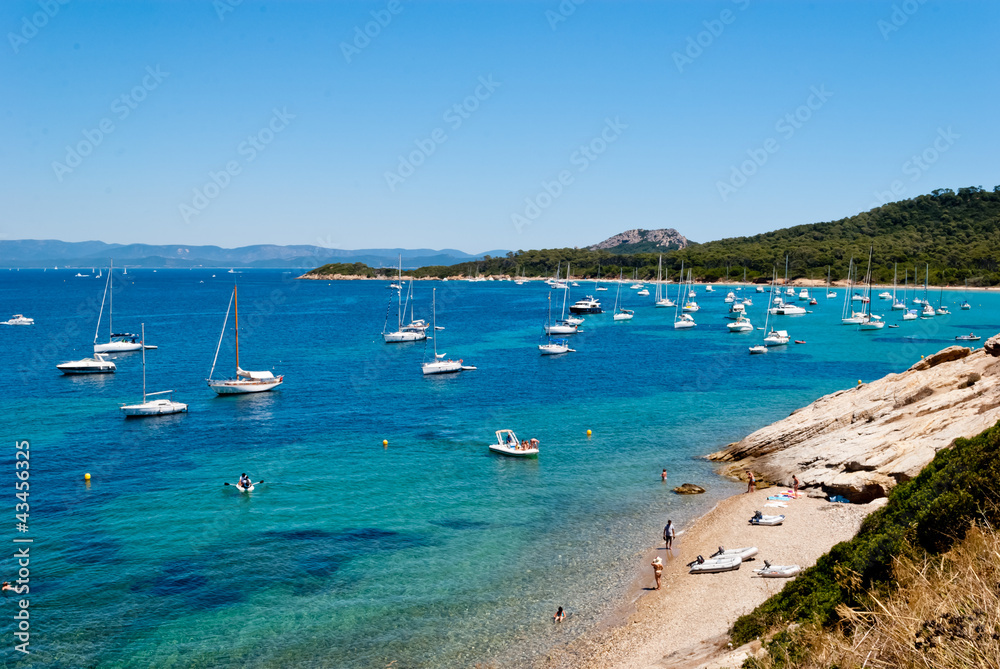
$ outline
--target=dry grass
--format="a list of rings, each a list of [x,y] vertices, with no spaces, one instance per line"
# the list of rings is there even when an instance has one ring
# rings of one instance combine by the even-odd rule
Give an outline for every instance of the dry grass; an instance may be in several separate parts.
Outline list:
[[[1000,533],[993,530],[972,529],[966,538],[945,554],[919,562],[898,562],[895,573],[899,588],[888,598],[873,598],[870,610],[862,611],[841,607],[838,611],[849,632],[792,629],[775,636],[768,645],[768,657],[750,660],[747,665],[762,669],[807,669],[830,668],[894,669],[898,668],[945,669],[969,668],[1000,669]]]

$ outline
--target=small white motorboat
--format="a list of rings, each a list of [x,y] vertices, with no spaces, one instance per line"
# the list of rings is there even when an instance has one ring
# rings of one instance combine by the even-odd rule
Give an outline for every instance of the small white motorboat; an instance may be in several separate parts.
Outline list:
[[[725,549],[724,547],[720,546],[717,552],[710,557],[713,558],[724,556],[739,556],[744,561],[752,560],[758,553],[758,547],[747,547],[735,549]]]
[[[772,526],[782,525],[785,515],[764,515],[758,510],[753,517],[748,522],[753,525]]]
[[[103,354],[95,353],[92,358],[85,358],[80,360],[67,362],[56,365],[58,369],[67,375],[74,374],[109,373],[115,372],[116,366],[114,362],[107,360]]]
[[[650,293],[649,293],[648,289],[644,288],[643,288],[636,293],[637,296],[649,296]]]
[[[971,333],[967,335],[960,335],[955,337],[955,340],[960,341],[978,341],[982,338],[979,336],[977,336]]]
[[[706,285],[705,288],[705,292],[710,293],[714,292],[714,288],[710,285]]]
[[[506,429],[502,429],[495,432],[497,442],[489,446],[490,451],[507,456],[523,458],[537,458],[539,451],[538,447],[539,441],[535,439],[520,441],[512,430]]]
[[[21,314],[15,314],[12,318],[8,320],[3,322],[3,324],[12,325],[22,325],[20,326],[33,325],[34,323],[34,319],[26,317]]]
[[[758,354],[766,354],[768,351],[767,347],[763,345],[759,345],[748,348],[751,355]]]
[[[765,292],[765,290],[763,286],[757,286],[755,290],[756,293],[761,293]]]
[[[879,299],[886,300],[893,299],[893,294],[887,291],[882,292],[878,294]]]
[[[923,307],[921,312],[920,317],[925,319],[929,318],[933,318],[935,315],[935,311],[933,307],[929,303],[925,303]]]
[[[754,327],[749,319],[742,315],[740,315],[736,321],[727,324],[728,331],[732,333],[753,332]]]
[[[801,572],[801,568],[797,565],[787,565],[783,566],[775,565],[771,565],[768,561],[764,561],[764,568],[753,570],[759,577],[766,578],[790,578],[796,576]]]
[[[698,558],[687,565],[691,574],[708,573],[715,573],[738,570],[743,562],[742,558],[738,555],[724,555],[707,559],[699,555]]]
[[[779,346],[788,344],[790,338],[787,331],[783,330],[775,330],[773,328],[763,340],[766,346]]]

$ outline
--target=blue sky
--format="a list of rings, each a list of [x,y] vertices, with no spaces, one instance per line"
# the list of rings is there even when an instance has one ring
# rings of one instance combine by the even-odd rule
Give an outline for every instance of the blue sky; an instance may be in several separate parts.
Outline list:
[[[683,2],[581,1],[435,2],[413,1],[337,2],[6,0],[0,7],[1,237],[236,246],[256,243],[315,244],[341,248],[424,247],[478,251],[590,245],[624,229],[673,227],[697,242],[837,218],[943,187],[1000,185],[1000,140],[997,129],[1000,2],[763,1]]]

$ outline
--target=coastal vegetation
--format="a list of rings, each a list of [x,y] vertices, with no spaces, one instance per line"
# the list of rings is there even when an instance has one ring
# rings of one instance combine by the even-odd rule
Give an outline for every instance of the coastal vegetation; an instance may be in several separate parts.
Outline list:
[[[362,262],[354,263],[332,263],[324,265],[312,271],[312,273],[329,276],[355,276],[367,278],[374,278],[379,275],[376,270]]]
[[[915,644],[922,633],[915,616],[892,621],[887,602],[900,609],[917,596],[899,588],[925,579],[947,581],[969,561],[970,547],[998,542],[991,534],[1000,522],[1000,423],[970,439],[957,439],[952,447],[940,451],[915,479],[893,488],[886,505],[866,518],[855,538],[837,545],[773,597],[736,621],[731,631],[734,645],[766,637],[770,658],[765,665],[751,658],[747,667],[854,666],[846,664],[816,662],[809,654],[836,641],[846,649],[859,630],[887,629],[892,625],[911,625],[909,644]],[[948,618],[939,618],[945,612],[940,606],[936,617],[925,620],[928,629],[951,625],[955,615],[965,618],[974,612],[963,604]],[[1000,630],[994,615],[989,632],[993,644]],[[978,566],[987,586],[997,593],[998,581],[985,576]],[[997,553],[987,551],[979,559],[996,563]],[[939,565],[936,577],[917,565]],[[985,629],[986,621],[973,624]]]
[[[977,187],[939,190],[910,199],[886,204],[869,211],[835,221],[800,225],[760,234],[691,244],[679,249],[652,251],[647,244],[625,244],[614,248],[597,250],[566,248],[519,251],[452,265],[428,266],[407,273],[417,278],[447,278],[465,276],[505,276],[554,277],[557,267],[571,265],[574,278],[618,277],[619,273],[631,277],[634,271],[643,280],[656,279],[659,256],[663,255],[664,270],[675,280],[683,263],[697,281],[742,280],[745,269],[749,281],[767,282],[775,268],[782,277],[788,256],[788,279],[825,280],[828,268],[834,281],[846,279],[850,259],[861,260],[872,246],[874,254],[873,280],[878,283],[891,283],[895,264],[902,284],[904,270],[909,270],[911,284],[923,282],[926,266],[933,285],[969,283],[974,286],[1000,285],[1000,185],[990,191]],[[329,274],[323,267],[314,272]]]

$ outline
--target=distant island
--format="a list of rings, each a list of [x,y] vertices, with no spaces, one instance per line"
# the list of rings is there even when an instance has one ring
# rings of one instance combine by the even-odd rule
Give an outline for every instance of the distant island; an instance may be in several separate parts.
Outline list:
[[[929,194],[889,204],[836,221],[806,224],[746,237],[737,237],[702,243],[691,242],[674,229],[627,231],[585,249],[567,248],[520,251],[447,265],[428,265],[406,273],[416,279],[457,279],[473,277],[549,277],[570,264],[573,278],[632,276],[634,270],[642,281],[655,279],[661,254],[664,271],[675,281],[682,263],[698,282],[745,279],[757,283],[769,281],[775,269],[783,279],[787,255],[789,280],[824,281],[828,272],[834,281],[846,279],[850,258],[866,263],[870,245],[874,249],[873,282],[891,284],[895,265],[900,286],[908,275],[910,286],[923,283],[926,271],[931,284],[990,286],[1000,284],[1000,185],[989,191],[979,187],[936,190]],[[345,267],[342,263],[317,267],[302,278],[389,278],[391,272],[357,264]]]

